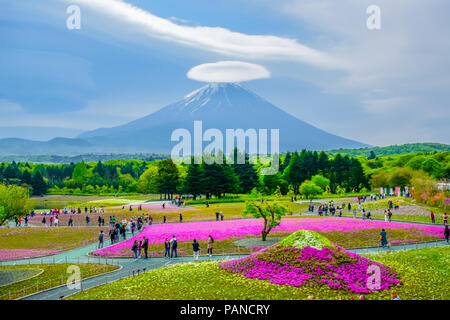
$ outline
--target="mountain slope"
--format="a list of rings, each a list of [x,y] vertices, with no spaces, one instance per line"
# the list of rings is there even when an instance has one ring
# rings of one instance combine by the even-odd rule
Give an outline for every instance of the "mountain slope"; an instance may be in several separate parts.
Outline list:
[[[237,84],[230,84],[214,83],[199,89],[188,95],[180,101],[169,105],[150,115],[117,127],[99,129],[83,133],[78,137],[96,145],[104,147],[112,147],[120,145],[134,148],[140,152],[155,152],[168,153],[176,143],[170,141],[171,133],[178,128],[188,129],[193,136],[193,122],[200,119],[203,123],[203,130],[210,128],[216,128],[222,131],[225,137],[225,129],[280,129],[280,151],[291,151],[306,148],[312,150],[326,150],[338,148],[356,148],[367,147],[367,145],[330,134],[290,115],[248,90]]]

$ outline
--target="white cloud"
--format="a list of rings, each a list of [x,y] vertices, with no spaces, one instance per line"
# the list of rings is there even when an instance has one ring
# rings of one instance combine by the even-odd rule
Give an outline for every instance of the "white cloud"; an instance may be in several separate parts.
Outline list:
[[[13,113],[20,112],[23,110],[21,106],[18,104],[4,99],[0,99],[0,114],[7,113]]]
[[[266,78],[270,78],[271,74],[265,67],[257,64],[250,63],[239,61],[218,61],[220,62],[202,64],[194,67],[187,72],[187,77],[194,80],[205,82],[241,82],[258,79]]]
[[[223,27],[190,26],[177,24],[168,19],[164,19],[121,0],[61,0],[82,6],[82,10],[87,7],[98,13],[113,19],[114,23],[121,23],[126,25],[128,29],[134,29],[138,33],[142,33],[149,37],[156,38],[196,48],[229,56],[252,59],[288,60],[306,63],[323,68],[340,69],[347,67],[343,63],[323,52],[311,48],[298,42],[297,40],[270,35],[250,35],[231,31]]]

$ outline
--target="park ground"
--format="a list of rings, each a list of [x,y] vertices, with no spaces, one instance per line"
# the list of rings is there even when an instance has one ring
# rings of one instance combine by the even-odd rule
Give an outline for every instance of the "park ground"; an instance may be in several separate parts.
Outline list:
[[[0,228],[0,260],[11,262],[8,266],[1,266],[3,274],[7,274],[12,284],[0,286],[0,296],[4,299],[13,299],[34,293],[34,281],[48,282],[47,288],[41,287],[38,291],[56,286],[65,281],[64,263],[42,265],[38,267],[27,268],[11,265],[14,260],[56,255],[94,244],[101,229],[107,234],[109,217],[114,215],[118,220],[135,218],[141,215],[152,216],[154,226],[162,224],[164,215],[175,233],[179,225],[179,213],[183,214],[183,224],[206,221],[215,224],[217,210],[223,212],[226,221],[246,219],[242,214],[247,196],[219,203],[212,201],[208,208],[204,201],[195,201],[180,208],[167,204],[165,209],[157,197],[144,195],[125,198],[98,197],[52,196],[34,199],[37,214],[52,208],[76,207],[104,208],[104,213],[84,213],[74,216],[74,227],[67,227],[68,215],[60,214],[60,227],[43,226],[39,215],[29,221],[29,227],[16,227]],[[70,297],[74,299],[164,299],[178,287],[172,299],[304,299],[311,295],[318,299],[350,299],[351,294],[325,288],[294,287],[274,285],[260,280],[248,279],[236,274],[229,274],[218,268],[218,260],[195,263],[182,263],[156,269],[141,275],[118,281],[89,290]],[[448,266],[449,246],[388,253],[373,253],[370,258],[392,267],[405,282],[397,291],[403,299],[449,299],[448,293],[444,289],[444,280],[450,273]],[[379,229],[362,228],[349,231],[335,231],[323,230],[319,232],[334,243],[347,249],[375,247],[379,245]],[[393,211],[393,221],[408,222],[419,225],[430,224],[429,212],[433,211],[436,216],[436,227],[442,227],[442,209],[422,206],[409,198],[392,198],[395,203],[400,202],[400,208]],[[221,260],[232,254],[249,254],[259,249],[259,234],[247,233],[216,240],[213,253]],[[391,245],[422,243],[442,240],[442,236],[430,234],[419,228],[407,227],[388,230]],[[286,196],[282,201],[291,211],[281,220],[294,219],[322,219],[326,222],[330,217],[318,217],[316,213],[308,213],[308,201],[291,202]],[[371,212],[373,219],[384,220],[384,211],[387,207],[387,199],[364,203],[362,207]],[[80,264],[84,278],[114,270],[117,266],[92,264]],[[179,242],[179,255],[186,257],[192,256],[191,238]],[[149,248],[150,256],[162,257],[163,243],[152,243]],[[351,203],[357,209],[358,203],[356,197],[332,198],[336,205]],[[289,230],[270,233],[268,241],[274,243],[289,235]],[[368,299],[388,299],[389,291],[369,294]],[[342,221],[351,221],[352,212],[344,211]],[[100,214],[105,220],[106,226],[97,226],[97,219]],[[316,206],[332,199],[313,200]],[[206,253],[206,240],[200,240],[201,247]],[[86,226],[86,215],[91,218],[90,224]],[[112,255],[105,258],[119,258]],[[137,210],[140,204],[143,211]],[[130,256],[130,251],[123,259]],[[131,204],[133,211],[128,210]],[[362,214],[358,211],[359,220]]]

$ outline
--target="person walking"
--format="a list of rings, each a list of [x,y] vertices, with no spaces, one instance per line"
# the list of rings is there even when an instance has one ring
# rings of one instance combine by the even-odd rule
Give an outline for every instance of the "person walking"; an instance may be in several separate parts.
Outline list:
[[[385,222],[388,222],[388,214],[386,209],[384,212]]]
[[[209,236],[207,246],[207,253],[210,257],[212,256],[214,240],[210,234]]]
[[[100,215],[99,214],[98,221],[98,225],[100,228],[101,224],[102,219]]]
[[[163,222],[165,225],[167,218],[166,220],[166,216],[164,216],[163,218]]]
[[[171,241],[171,257],[172,259],[175,252],[175,258],[177,258],[177,240],[175,236],[176,235],[174,235]]]
[[[144,239],[142,246],[142,247],[144,250],[145,259],[148,259],[148,240],[145,236],[143,239]]]
[[[392,216],[392,212],[389,208],[388,213],[388,221],[391,222]]]
[[[444,213],[443,217],[443,221],[444,225],[445,225],[449,224],[447,223],[448,217],[447,213]]]
[[[98,249],[103,248],[104,240],[104,235],[103,230],[101,230],[98,238],[99,243],[98,244]]]
[[[435,216],[433,212],[431,210],[430,215],[430,217],[433,224],[435,224]]]
[[[181,212],[179,215],[179,222],[182,223],[183,217]]]
[[[170,251],[171,247],[171,243],[166,237],[166,240],[164,244],[165,246],[165,255],[163,256],[170,258]]]
[[[131,250],[133,251],[134,255],[134,259],[137,259],[138,258],[137,254],[138,250],[138,244],[137,240],[135,240],[132,246]]]
[[[222,211],[220,211],[220,216],[222,222],[224,219],[224,215]]]
[[[380,238],[381,246],[384,247],[388,245],[387,237],[387,233],[386,233],[385,229],[382,229],[381,233],[380,231]]]
[[[200,245],[195,238],[193,241],[192,247],[193,245],[193,253],[194,261],[198,261],[198,260],[200,253]]]
[[[68,225],[69,227],[73,227],[73,219],[71,215],[69,218]]]
[[[89,216],[86,216],[86,224],[88,227],[90,220]]]
[[[444,236],[447,242],[447,244],[449,243],[449,239],[450,233],[448,225],[446,225],[445,228],[444,232]]]
[[[54,226],[57,227],[58,227],[59,223],[58,215],[57,217],[56,215],[54,222]]]

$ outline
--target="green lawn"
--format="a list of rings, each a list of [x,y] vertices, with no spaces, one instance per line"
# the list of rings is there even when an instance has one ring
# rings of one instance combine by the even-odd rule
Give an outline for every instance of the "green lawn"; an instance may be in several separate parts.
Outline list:
[[[240,275],[232,274],[220,269],[216,260],[207,262],[189,263],[168,266],[160,269],[153,270],[141,275],[121,280],[82,292],[69,297],[67,299],[82,300],[113,300],[118,299],[141,300],[181,300],[185,299],[200,300],[210,299],[215,300],[257,300],[261,299],[276,300],[302,300],[311,295],[316,299],[340,299],[347,300],[356,295],[351,293],[331,289],[325,285],[319,288],[304,286],[298,288],[271,284],[265,281],[254,279],[248,279]],[[403,284],[395,287],[402,300],[419,299],[450,299],[447,280],[450,273],[449,264],[450,248],[450,247],[431,248],[389,253],[373,254],[369,258],[391,266],[396,271]],[[391,292],[383,291],[367,295],[366,299],[375,299],[388,300]]]
[[[107,227],[102,228],[94,227],[21,227],[17,228],[0,228],[0,249],[39,249],[53,251],[62,251],[84,246],[97,241],[97,237],[100,230],[106,230]]]
[[[0,287],[0,300],[8,300],[15,299],[40,291],[65,284],[68,278],[71,274],[67,272],[67,268],[73,264],[37,264],[35,265],[26,265],[4,266],[0,266],[0,271],[5,272],[10,270],[15,271],[19,270],[23,271],[32,270],[38,272],[44,271],[36,277],[33,277],[23,281]],[[118,266],[99,264],[94,264],[75,264],[80,267],[81,277],[85,278],[89,277],[114,270],[118,269]]]

